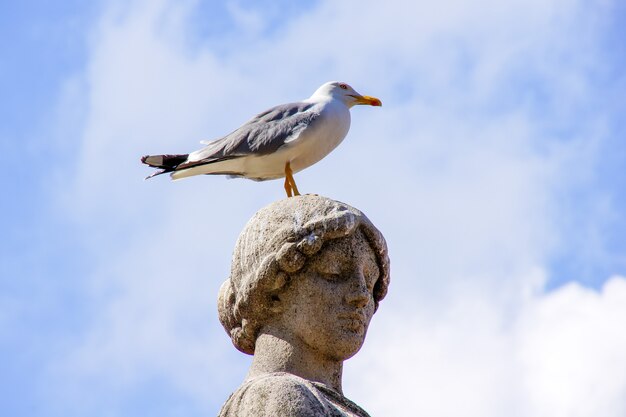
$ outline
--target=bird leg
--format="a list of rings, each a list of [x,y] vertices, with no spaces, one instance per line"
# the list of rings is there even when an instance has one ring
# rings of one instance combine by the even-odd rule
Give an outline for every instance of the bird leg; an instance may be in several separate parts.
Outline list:
[[[284,187],[288,197],[292,197],[292,193],[291,186],[288,180],[287,175],[285,178]]]
[[[294,196],[299,196],[300,194],[298,190],[297,186],[293,177],[293,173],[290,166],[290,162],[287,162],[285,166],[285,188],[288,197],[292,197],[292,192]]]

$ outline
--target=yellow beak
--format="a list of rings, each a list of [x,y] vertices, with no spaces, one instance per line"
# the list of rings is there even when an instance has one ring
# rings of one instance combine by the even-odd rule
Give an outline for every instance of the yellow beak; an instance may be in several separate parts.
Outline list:
[[[355,98],[357,104],[361,105],[382,106],[382,103],[380,99],[374,97],[368,96],[359,96],[353,95],[351,96]]]

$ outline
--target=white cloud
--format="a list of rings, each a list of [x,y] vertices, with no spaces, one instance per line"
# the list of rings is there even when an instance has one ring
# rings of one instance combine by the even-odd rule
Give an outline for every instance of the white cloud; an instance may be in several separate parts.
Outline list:
[[[75,175],[63,197],[72,215],[81,226],[96,260],[90,280],[95,315],[81,342],[54,366],[50,377],[65,379],[63,401],[75,394],[92,413],[110,392],[138,390],[151,376],[160,375],[176,389],[214,413],[245,372],[247,362],[230,345],[214,314],[217,289],[228,273],[231,249],[244,223],[259,208],[283,196],[279,182],[256,183],[209,177],[171,183],[163,178],[143,181],[148,172],[137,160],[144,153],[192,151],[199,141],[224,134],[265,106],[306,96],[328,79],[345,79],[364,93],[382,97],[384,108],[354,108],[352,129],[345,143],[328,158],[296,177],[300,188],[343,200],[365,211],[388,237],[393,265],[392,289],[376,317],[364,351],[347,365],[346,387],[376,415],[587,416],[620,417],[620,396],[626,385],[617,367],[607,362],[625,347],[616,317],[626,317],[615,301],[624,298],[624,279],[609,280],[600,295],[574,285],[545,294],[545,262],[569,234],[557,223],[563,209],[557,197],[580,179],[570,173],[595,161],[592,143],[602,140],[599,116],[583,106],[591,87],[586,73],[594,61],[592,44],[598,24],[583,19],[586,5],[564,0],[501,3],[487,0],[470,3],[450,0],[436,3],[390,2],[323,2],[309,13],[298,15],[266,37],[252,38],[267,27],[266,15],[231,2],[234,25],[253,24],[238,47],[218,53],[210,44],[192,42],[185,25],[196,3],[147,2],[111,7],[91,37],[91,58],[82,85],[87,111]],[[580,130],[557,142],[552,129],[570,123]],[[581,402],[582,392],[596,382],[606,388]],[[81,387],[84,381],[97,380],[102,391],[87,393]],[[593,339],[572,349],[568,346],[586,335]],[[543,353],[562,352],[555,362]],[[570,325],[574,333],[559,330]],[[582,314],[584,323],[572,321]]]
[[[615,276],[605,283],[600,293],[583,288],[573,282],[554,292],[532,301],[520,322],[518,354],[525,368],[525,383],[529,396],[530,414],[536,416],[617,416],[626,414],[626,354],[626,334],[622,329],[626,313],[626,278]]]
[[[483,416],[622,416],[625,410],[626,380],[626,335],[622,329],[626,313],[626,279],[616,276],[606,282],[600,293],[572,283],[546,294],[541,291],[530,293],[521,304],[507,311],[490,297],[469,293],[461,294],[446,304],[445,315],[435,315],[417,305],[410,314],[385,316],[386,329],[376,320],[373,326],[375,336],[347,368],[359,378],[350,379],[349,389],[366,404],[374,415]],[[536,271],[527,278],[534,280],[540,279],[541,271]]]

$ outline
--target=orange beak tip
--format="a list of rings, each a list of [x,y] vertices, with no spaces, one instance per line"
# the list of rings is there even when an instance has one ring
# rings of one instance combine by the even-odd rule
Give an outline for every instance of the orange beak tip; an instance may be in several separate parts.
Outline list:
[[[373,106],[382,106],[382,104],[381,100],[375,97],[367,96],[362,96],[358,102],[360,104],[367,104]]]

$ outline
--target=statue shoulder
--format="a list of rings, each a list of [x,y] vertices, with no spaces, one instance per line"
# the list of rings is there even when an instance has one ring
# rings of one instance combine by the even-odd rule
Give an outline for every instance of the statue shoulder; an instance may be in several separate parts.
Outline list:
[[[219,417],[257,417],[270,416],[274,417],[289,416],[298,417],[329,416],[335,415],[328,408],[323,397],[311,382],[292,374],[281,372],[276,372],[251,379],[245,382],[231,395],[222,408]]]

